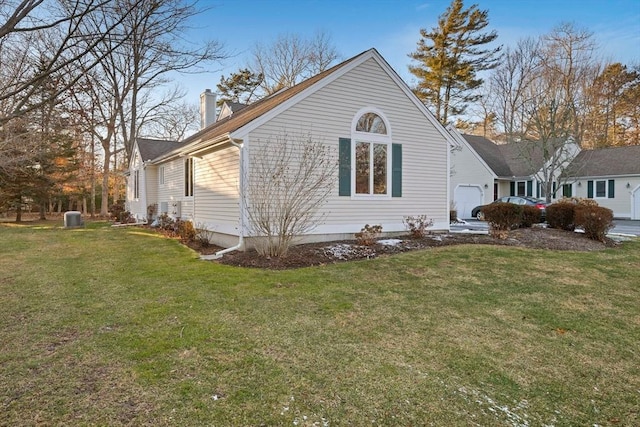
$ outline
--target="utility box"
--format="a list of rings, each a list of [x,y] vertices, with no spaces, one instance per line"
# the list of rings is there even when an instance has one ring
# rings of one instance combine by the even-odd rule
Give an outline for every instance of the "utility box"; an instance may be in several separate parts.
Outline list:
[[[172,201],[171,204],[171,210],[170,214],[174,217],[176,218],[180,218],[181,216],[181,202],[179,201]]]
[[[81,212],[77,211],[67,211],[64,215],[64,227],[67,228],[76,227],[80,227],[84,225],[84,224],[81,217]]]

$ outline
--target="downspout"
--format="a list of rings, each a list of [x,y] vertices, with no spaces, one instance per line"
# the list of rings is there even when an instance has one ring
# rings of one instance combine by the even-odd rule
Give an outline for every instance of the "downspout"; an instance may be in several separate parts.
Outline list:
[[[242,249],[244,245],[245,209],[244,193],[245,189],[245,166],[244,159],[245,155],[244,150],[244,144],[242,140],[236,140],[230,139],[231,144],[239,149],[239,208],[240,212],[239,219],[239,237],[238,244],[234,246],[221,250],[215,253],[212,259],[219,259],[225,254],[237,250]]]

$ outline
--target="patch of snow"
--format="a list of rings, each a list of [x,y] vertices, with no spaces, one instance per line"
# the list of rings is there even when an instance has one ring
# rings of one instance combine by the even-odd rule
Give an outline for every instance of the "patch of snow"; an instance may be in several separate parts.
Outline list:
[[[456,221],[452,221],[451,220],[450,225],[468,225],[468,222],[464,220],[458,218]]]
[[[378,243],[385,246],[397,246],[402,243],[402,240],[398,239],[385,239],[383,240],[378,240],[377,243]]]

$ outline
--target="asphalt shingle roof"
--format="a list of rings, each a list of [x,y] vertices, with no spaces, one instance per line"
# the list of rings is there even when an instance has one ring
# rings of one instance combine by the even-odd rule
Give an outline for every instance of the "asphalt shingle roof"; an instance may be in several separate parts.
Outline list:
[[[584,150],[580,152],[573,161],[571,166],[576,176],[594,177],[618,175],[640,175],[640,145],[634,146],[611,147],[592,150]]]
[[[290,88],[275,93],[270,96],[255,102],[237,111],[234,111],[233,115],[224,118],[191,136],[184,141],[185,145],[195,141],[212,139],[225,134],[235,131],[273,109],[343,67],[357,58],[369,52],[368,50],[345,61]]]
[[[143,162],[151,160],[175,149],[184,146],[184,142],[142,138],[138,138],[137,141],[138,146]]]

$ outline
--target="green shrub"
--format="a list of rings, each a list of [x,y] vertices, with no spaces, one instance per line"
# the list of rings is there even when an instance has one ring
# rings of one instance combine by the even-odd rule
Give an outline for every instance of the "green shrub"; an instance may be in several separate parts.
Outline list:
[[[598,206],[588,205],[577,205],[575,209],[575,222],[576,226],[583,228],[586,236],[591,239],[600,241],[604,241],[606,234],[613,226],[613,213],[610,209]]]
[[[417,238],[423,238],[427,233],[427,228],[433,226],[433,219],[428,219],[427,215],[418,215],[416,216],[405,216],[403,219],[403,223],[405,227],[410,233],[412,237]]]
[[[508,236],[508,231],[519,226],[522,218],[523,206],[509,203],[493,203],[484,207],[482,210],[485,219],[489,224],[489,231],[492,236],[504,239]]]
[[[529,228],[536,224],[541,222],[542,213],[540,209],[534,206],[530,205],[522,205],[522,214],[520,224],[520,228]]]
[[[555,203],[551,204],[546,207],[546,220],[549,226],[549,227],[571,231],[575,230],[575,212],[576,204],[568,199],[566,200],[562,200]]]
[[[382,231],[382,225],[375,225],[371,226],[367,224],[359,231],[361,232],[355,233],[355,237],[359,245],[370,246],[375,244],[377,239]]]

